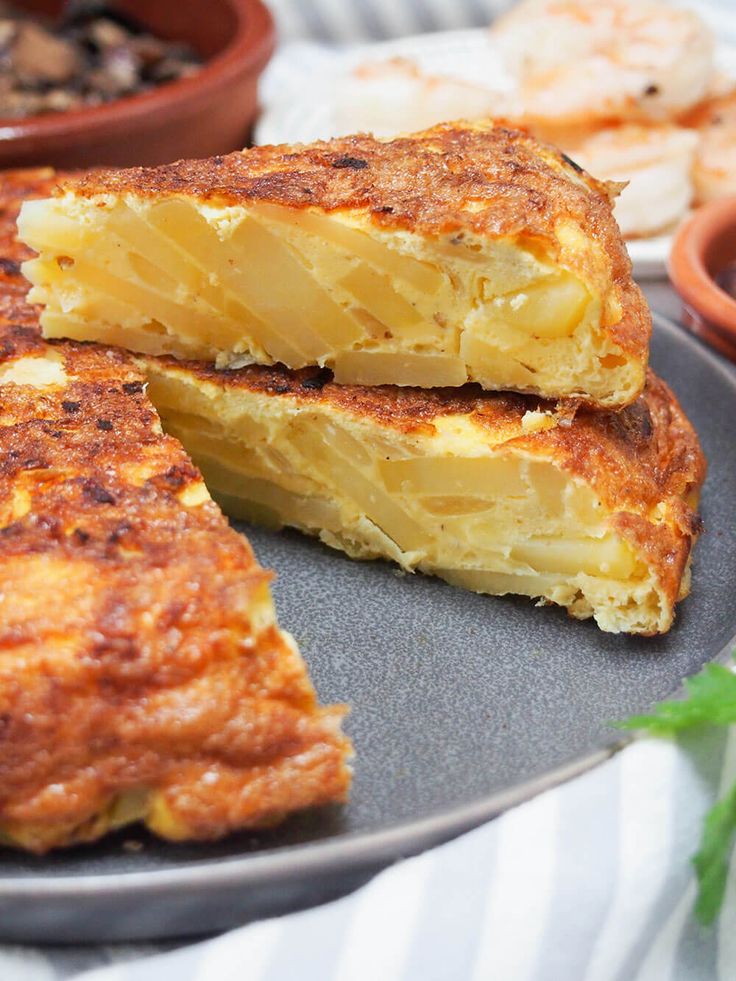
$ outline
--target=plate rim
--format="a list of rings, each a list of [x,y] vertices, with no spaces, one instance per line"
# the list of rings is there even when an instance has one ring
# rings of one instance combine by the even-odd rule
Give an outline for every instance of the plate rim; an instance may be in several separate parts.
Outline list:
[[[218,889],[230,884],[256,884],[266,879],[270,882],[312,872],[329,873],[348,864],[354,869],[366,866],[381,866],[395,860],[413,855],[479,826],[504,812],[605,762],[639,737],[626,734],[610,746],[590,752],[539,776],[467,805],[417,820],[404,821],[392,827],[371,832],[356,831],[335,838],[279,847],[237,857],[195,861],[182,868],[80,875],[0,877],[0,901],[21,897],[25,899],[116,894],[189,886],[205,886],[209,889]],[[398,847],[410,842],[409,847]]]
[[[175,868],[83,874],[0,876],[0,900],[25,899],[56,899],[85,896],[130,895],[139,892],[164,894],[172,889],[187,885],[205,891],[217,890],[229,885],[257,885],[267,881],[273,883],[313,873],[326,875],[340,868],[378,868],[393,861],[413,855],[451,839],[484,823],[548,790],[579,776],[610,759],[622,749],[643,737],[636,733],[621,733],[619,738],[604,746],[599,746],[539,775],[469,803],[445,809],[424,818],[403,821],[391,827],[368,831],[355,831],[331,838],[272,848],[239,856],[194,860]],[[736,371],[728,363],[671,318],[652,310],[653,327],[670,335],[676,333],[681,342],[710,366],[736,394]],[[736,643],[735,632],[709,663],[726,663]],[[672,694],[676,696],[682,689],[683,678]]]

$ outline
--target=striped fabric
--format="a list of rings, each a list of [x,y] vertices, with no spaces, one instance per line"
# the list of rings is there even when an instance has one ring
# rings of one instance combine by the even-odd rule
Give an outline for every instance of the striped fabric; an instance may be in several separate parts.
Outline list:
[[[211,941],[136,961],[151,948],[112,948],[43,954],[19,949],[0,951],[0,979],[34,981],[71,976],[84,966],[118,962],[83,974],[79,981],[320,981],[732,981],[736,975],[736,877],[732,878],[726,907],[717,926],[707,931],[697,926],[691,915],[695,892],[687,857],[696,849],[702,816],[721,788],[736,779],[736,731],[728,740],[721,730],[678,744],[649,740],[638,742],[598,768],[509,812],[492,823],[386,871],[351,896],[316,909],[251,925]]]
[[[276,20],[280,41],[309,40],[335,44],[356,43],[435,31],[487,26],[496,14],[511,5],[512,0],[267,0]]]

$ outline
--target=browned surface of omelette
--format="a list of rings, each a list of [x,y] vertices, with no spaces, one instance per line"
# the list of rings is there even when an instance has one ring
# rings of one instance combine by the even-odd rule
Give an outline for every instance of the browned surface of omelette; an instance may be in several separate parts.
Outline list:
[[[38,851],[96,837],[117,824],[140,818],[164,837],[210,839],[237,829],[268,825],[295,809],[345,799],[349,785],[349,743],[340,731],[342,707],[320,708],[298,652],[273,621],[268,585],[271,575],[259,567],[245,538],[229,528],[178,441],[161,433],[157,416],[145,394],[144,375],[123,352],[40,340],[35,310],[24,302],[26,287],[16,266],[28,253],[14,241],[14,219],[22,196],[47,193],[52,174],[37,171],[6,175],[0,184],[0,407],[0,841]],[[34,366],[43,361],[45,384]]]
[[[553,230],[568,218],[590,239],[597,241],[605,258],[605,286],[613,286],[622,314],[604,326],[624,352],[646,358],[651,323],[645,299],[631,277],[631,264],[609,204],[610,185],[601,184],[554,148],[540,144],[526,133],[497,124],[442,124],[424,132],[385,141],[363,134],[304,145],[263,146],[205,160],[181,161],[159,167],[94,171],[65,183],[65,187],[82,196],[132,193],[155,198],[174,194],[219,205],[237,205],[261,202],[303,210],[315,205],[327,212],[361,210],[380,228],[434,235],[463,229],[482,236],[514,238],[518,236],[558,258],[563,249]],[[599,283],[604,270],[589,252],[571,249],[564,254],[570,268]]]
[[[669,386],[649,370],[645,390],[636,402],[617,413],[581,409],[553,428],[527,433],[521,431],[523,416],[529,411],[555,412],[555,404],[521,394],[484,392],[477,386],[428,390],[385,386],[349,386],[333,384],[328,371],[311,368],[293,371],[280,367],[249,366],[225,372],[198,362],[182,362],[169,357],[149,360],[164,372],[179,373],[215,383],[220,390],[240,389],[296,401],[306,406],[320,402],[333,408],[338,419],[343,412],[373,419],[388,430],[433,435],[439,417],[461,415],[482,428],[492,443],[504,443],[505,448],[527,449],[536,456],[555,460],[566,471],[590,484],[613,516],[613,526],[647,556],[672,605],[681,597],[681,586],[692,548],[702,526],[696,510],[707,465],[697,436]],[[652,521],[653,514],[662,512],[664,520]]]

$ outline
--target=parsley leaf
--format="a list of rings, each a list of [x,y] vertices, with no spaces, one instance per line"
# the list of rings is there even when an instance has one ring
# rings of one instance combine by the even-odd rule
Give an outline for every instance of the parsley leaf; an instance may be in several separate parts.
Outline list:
[[[655,735],[666,735],[702,724],[725,725],[736,722],[736,674],[724,665],[708,664],[702,671],[685,682],[687,698],[682,700],[665,701],[656,705],[653,714],[635,716],[618,725],[622,728],[644,730]]]
[[[721,800],[710,810],[705,819],[699,850],[692,860],[695,867],[699,885],[699,890],[695,908],[695,913],[700,922],[707,925],[714,921],[721,907],[725,891],[730,857],[736,838],[736,782]]]
[[[705,724],[727,726],[736,722],[736,673],[724,665],[708,664],[699,673],[685,681],[686,698],[664,701],[655,705],[651,713],[632,717],[617,724],[620,728],[644,731],[655,736],[669,735]],[[712,923],[719,913],[725,892],[731,853],[736,843],[736,782],[714,806],[705,816],[699,849],[692,860],[698,880],[698,894],[695,907],[695,916],[705,925]]]

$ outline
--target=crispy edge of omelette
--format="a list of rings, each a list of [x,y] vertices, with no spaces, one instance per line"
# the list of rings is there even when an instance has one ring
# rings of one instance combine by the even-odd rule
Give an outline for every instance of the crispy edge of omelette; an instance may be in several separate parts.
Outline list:
[[[210,159],[177,162],[155,168],[101,169],[64,181],[53,192],[59,196],[69,193],[85,197],[131,193],[146,197],[180,196],[221,207],[266,203],[297,209],[318,208],[326,212],[359,211],[379,229],[435,236],[443,233],[468,231],[480,237],[513,239],[541,252],[590,283],[604,300],[603,332],[633,360],[641,361],[643,377],[652,323],[646,301],[632,277],[631,261],[612,212],[611,200],[618,186],[599,182],[555,148],[538,142],[527,133],[492,120],[443,124],[415,134],[382,140],[362,134],[303,145],[260,146]]]
[[[127,354],[94,346],[42,341],[35,310],[25,302],[26,285],[17,272],[26,251],[14,241],[14,219],[21,199],[47,191],[51,172],[25,170],[0,178],[0,843],[37,852],[92,839],[132,821],[142,820],[153,832],[172,840],[216,838],[239,829],[271,826],[293,810],[347,799],[351,745],[340,729],[344,706],[320,707],[295,644],[275,623],[267,573],[259,566],[245,538],[229,528],[178,441],[162,434],[157,416],[146,395],[144,375]]]
[[[637,401],[620,412],[595,412],[581,408],[571,416],[569,407],[518,394],[484,392],[477,385],[431,390],[390,386],[349,386],[332,383],[329,370],[313,368],[292,371],[279,366],[248,366],[235,370],[220,370],[199,362],[182,362],[174,358],[137,357],[153,385],[158,377],[181,377],[191,383],[215,386],[217,393],[240,390],[296,402],[300,407],[325,406],[339,419],[343,413],[363,421],[368,417],[377,424],[377,433],[434,436],[440,418],[460,417],[492,445],[527,452],[530,457],[552,461],[567,473],[589,485],[610,513],[609,526],[632,545],[651,571],[665,600],[661,628],[641,633],[663,633],[671,627],[675,604],[689,593],[691,551],[703,527],[697,512],[700,491],[706,475],[706,461],[695,431],[670,388],[649,369],[645,390]],[[543,418],[547,424],[532,432],[525,425],[525,418]]]

